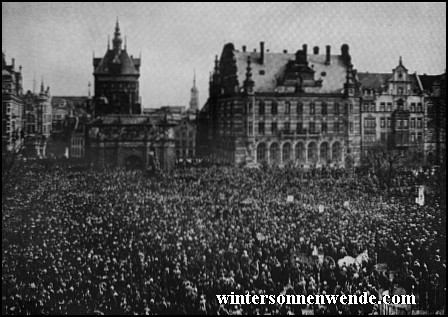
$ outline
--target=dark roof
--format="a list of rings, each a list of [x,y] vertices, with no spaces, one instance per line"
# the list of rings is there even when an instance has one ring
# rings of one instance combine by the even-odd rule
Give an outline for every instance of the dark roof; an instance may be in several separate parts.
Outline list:
[[[99,59],[95,58],[94,61],[95,67],[94,74],[97,75],[120,74],[121,75],[139,75],[140,59],[135,59],[129,56],[125,50],[120,51],[119,53],[115,50],[108,50],[103,58]],[[116,70],[112,69],[116,68]]]
[[[384,92],[387,87],[388,82],[392,79],[393,73],[363,73],[359,72],[358,75],[358,79],[363,89],[372,89],[378,92]],[[409,81],[411,82],[411,86],[413,91],[420,91],[418,80],[415,74],[409,74]]]
[[[387,84],[388,80],[392,77],[392,73],[360,73],[362,72],[358,73],[358,78],[360,83],[364,89],[372,89],[379,92],[383,91]]]
[[[237,63],[237,69],[238,80],[241,85],[246,79],[247,62],[249,55],[251,59],[252,79],[255,84],[255,90],[258,92],[274,92],[277,87],[278,78],[283,78],[288,63],[296,58],[295,54],[281,53],[275,53],[265,52],[263,65],[258,62],[260,59],[260,52],[248,52],[234,51]],[[340,55],[331,55],[331,60],[330,65],[326,65],[326,55],[322,54],[316,55],[308,53],[307,58],[309,65],[315,72],[315,80],[322,79],[322,86],[316,89],[318,93],[340,93],[343,89],[346,81],[347,67],[345,63]]]
[[[442,80],[443,76],[445,76],[445,74],[437,75],[428,75],[424,74],[426,75],[419,75],[419,78],[425,91],[430,91],[432,90],[435,83],[438,82],[440,83]]]

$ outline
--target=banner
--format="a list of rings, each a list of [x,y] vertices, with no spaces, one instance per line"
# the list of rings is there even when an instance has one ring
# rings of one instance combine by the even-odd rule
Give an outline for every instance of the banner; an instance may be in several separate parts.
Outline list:
[[[421,206],[423,206],[425,202],[424,190],[424,186],[423,185],[419,185],[421,186],[418,186],[418,190],[416,199],[416,203],[420,205]]]

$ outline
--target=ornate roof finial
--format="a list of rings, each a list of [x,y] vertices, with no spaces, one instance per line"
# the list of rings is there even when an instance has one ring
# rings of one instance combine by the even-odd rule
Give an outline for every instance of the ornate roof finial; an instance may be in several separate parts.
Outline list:
[[[402,56],[400,56],[399,59],[399,65],[402,66],[403,66],[402,60]]]
[[[41,81],[41,93],[44,93],[45,90],[44,85],[44,79],[42,76]]]

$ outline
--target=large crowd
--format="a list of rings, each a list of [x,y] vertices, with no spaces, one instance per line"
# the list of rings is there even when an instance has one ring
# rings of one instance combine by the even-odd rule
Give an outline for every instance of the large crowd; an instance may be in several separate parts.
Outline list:
[[[378,307],[370,305],[220,305],[215,294],[239,294],[360,294],[364,292],[376,295],[382,290],[399,287],[418,298],[418,307],[431,310],[443,308],[445,304],[446,270],[446,230],[444,226],[444,209],[431,197],[432,191],[427,189],[424,207],[415,203],[415,186],[428,181],[426,176],[404,173],[396,176],[392,189],[386,190],[375,176],[349,173],[343,170],[241,169],[230,167],[194,167],[180,168],[168,174],[149,176],[142,172],[117,170],[99,171],[66,166],[29,163],[2,203],[2,314],[301,314],[303,309],[312,309],[315,314],[376,314]],[[333,263],[347,255],[355,257],[366,250],[370,259],[361,265],[339,265]],[[314,256],[315,250],[324,255],[324,260],[300,261],[296,255]]]

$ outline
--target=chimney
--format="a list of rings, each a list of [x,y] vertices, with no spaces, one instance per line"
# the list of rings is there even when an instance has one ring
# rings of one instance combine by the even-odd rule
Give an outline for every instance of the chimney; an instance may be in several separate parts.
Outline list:
[[[14,70],[15,64],[15,58],[12,58],[12,67]]]
[[[263,65],[264,63],[265,48],[265,44],[264,42],[260,42],[260,64]]]
[[[246,45],[243,45],[242,47],[242,51],[245,53],[247,48]]]
[[[332,46],[328,45],[326,47],[326,59],[325,63],[326,65],[330,65],[331,59],[331,47]]]
[[[307,53],[307,48],[308,48],[307,44],[303,44],[302,49],[304,53],[305,57],[307,57],[308,51]]]
[[[317,46],[316,45],[313,49],[313,51],[314,55],[318,55],[319,53],[319,47]]]
[[[286,54],[288,53],[288,50],[283,50],[283,53]]]

